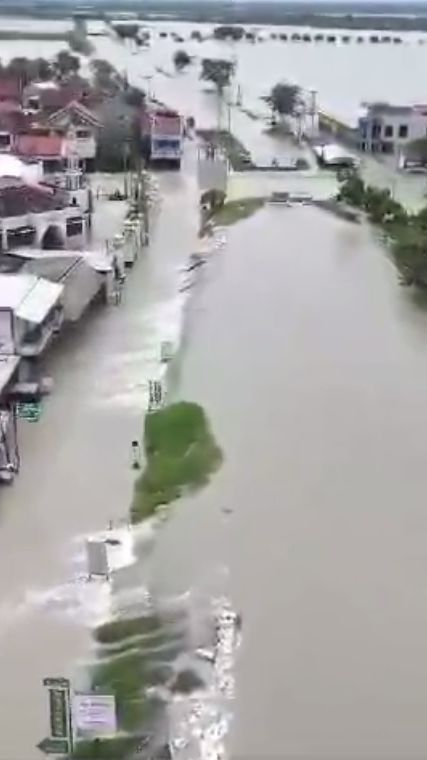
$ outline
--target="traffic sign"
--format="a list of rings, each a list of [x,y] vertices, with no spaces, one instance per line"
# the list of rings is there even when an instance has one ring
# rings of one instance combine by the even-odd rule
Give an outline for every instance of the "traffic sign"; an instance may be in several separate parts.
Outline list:
[[[37,401],[32,402],[19,402],[17,405],[17,413],[18,417],[26,420],[31,422],[35,422],[39,421],[41,413],[41,403]]]
[[[67,702],[67,691],[62,688],[49,688],[50,717],[51,733],[51,737],[56,738],[66,738],[69,734],[69,721],[68,716],[69,710]]]
[[[70,749],[68,739],[62,739],[49,737],[45,737],[37,746],[38,749],[46,754],[64,754],[64,755],[68,754]]]

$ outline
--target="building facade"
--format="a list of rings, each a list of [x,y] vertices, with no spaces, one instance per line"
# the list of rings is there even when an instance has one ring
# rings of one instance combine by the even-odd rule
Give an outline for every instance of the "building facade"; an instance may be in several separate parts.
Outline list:
[[[407,147],[412,141],[427,137],[427,106],[396,106],[385,103],[378,103],[367,106],[366,111],[359,120],[359,146],[362,150],[374,153],[379,153],[403,155]]]

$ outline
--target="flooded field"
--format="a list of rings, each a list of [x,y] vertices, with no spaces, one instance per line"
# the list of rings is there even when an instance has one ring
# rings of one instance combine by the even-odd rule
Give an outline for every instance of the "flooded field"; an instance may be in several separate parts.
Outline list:
[[[197,245],[197,188],[194,144],[188,144],[182,172],[158,175],[161,201],[150,247],[128,277],[122,305],[96,312],[53,351],[47,364],[56,384],[38,425],[20,424],[23,469],[12,488],[2,490],[0,510],[0,703],[1,758],[33,760],[40,756],[35,746],[47,731],[47,707],[41,679],[48,675],[70,676],[82,687],[94,652],[91,630],[115,615],[143,614],[154,599],[157,608],[173,606],[180,624],[176,655],[193,665],[195,649],[212,647],[212,604],[219,599],[242,623],[240,648],[223,627],[219,638],[222,669],[201,665],[207,688],[202,699],[172,702],[169,717],[178,760],[211,759],[280,757],[289,760],[419,760],[427,755],[425,641],[427,634],[427,610],[422,584],[427,562],[423,464],[427,441],[422,412],[427,403],[427,311],[399,284],[394,268],[369,228],[347,224],[312,208],[289,209],[268,207],[234,228],[219,231],[196,285],[182,293],[183,268]],[[232,126],[252,150],[272,152],[272,140],[262,132],[263,103],[258,98],[278,80],[277,63],[301,85],[318,88],[321,105],[350,113],[363,98],[422,99],[422,75],[427,48],[408,35],[399,47],[302,45],[276,42],[226,44],[187,40],[194,25],[168,24],[161,29],[181,29],[184,44],[157,37],[155,45],[141,53],[109,36],[94,38],[98,53],[134,81],[209,127],[216,121],[216,98],[200,86],[197,59],[212,54],[238,56],[238,81],[249,104],[261,112],[259,121],[231,107]],[[224,465],[205,490],[175,506],[159,531],[148,524],[134,533],[131,551],[114,575],[112,585],[85,582],[84,540],[127,516],[133,485],[130,443],[140,435],[150,379],[159,377],[161,340],[182,341],[170,377],[170,395],[203,404],[224,454]],[[284,180],[271,176],[233,175],[229,195],[267,194]],[[122,205],[100,206],[94,229],[99,245],[121,225]],[[336,187],[332,176],[313,172],[286,182],[324,198]],[[174,75],[171,54],[183,45],[197,60],[187,73]],[[416,193],[403,179],[403,194]]]

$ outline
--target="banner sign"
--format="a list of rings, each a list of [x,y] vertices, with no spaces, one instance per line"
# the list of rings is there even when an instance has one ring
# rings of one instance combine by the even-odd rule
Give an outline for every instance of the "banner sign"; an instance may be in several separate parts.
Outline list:
[[[69,734],[68,727],[67,692],[61,688],[49,688],[49,695],[50,719],[51,737],[56,738],[67,738]]]
[[[88,737],[110,736],[116,733],[117,728],[115,698],[114,695],[84,694],[75,694],[73,700],[73,720],[76,731],[78,735]]]

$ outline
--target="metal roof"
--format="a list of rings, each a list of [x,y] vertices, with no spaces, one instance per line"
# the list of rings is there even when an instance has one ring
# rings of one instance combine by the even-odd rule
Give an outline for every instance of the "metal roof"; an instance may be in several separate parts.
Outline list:
[[[21,319],[37,324],[41,323],[50,310],[57,302],[63,290],[63,286],[29,274],[0,274],[0,309],[10,309]]]

